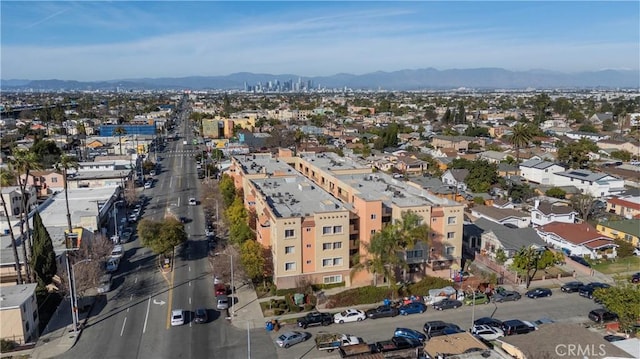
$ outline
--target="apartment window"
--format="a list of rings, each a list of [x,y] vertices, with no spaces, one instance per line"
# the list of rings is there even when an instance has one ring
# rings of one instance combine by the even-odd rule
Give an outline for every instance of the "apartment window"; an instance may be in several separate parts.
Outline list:
[[[371,214],[371,219],[374,220],[378,217],[377,216],[376,214]]]
[[[323,243],[323,250],[328,250],[332,249],[332,244],[330,243]]]
[[[419,258],[423,257],[423,250],[414,250],[412,251],[407,251],[407,259],[415,258]]]
[[[307,260],[306,263],[307,264],[311,264],[311,260]]]
[[[56,177],[52,177],[51,180],[52,183],[57,183],[58,182]]]
[[[455,235],[455,232],[447,232],[447,239],[453,239]]]
[[[451,225],[451,224],[455,224],[456,222],[456,217],[452,216],[453,217],[448,217],[447,219],[447,223]]]
[[[370,232],[371,236],[375,235],[376,231],[377,230],[371,230]]]
[[[341,225],[339,226],[333,226],[333,233],[336,234],[342,233],[342,227]]]
[[[626,241],[631,242],[632,242],[633,237],[631,235],[627,234],[626,233],[624,237]]]
[[[296,269],[296,263],[294,262],[288,262],[286,263],[285,264],[285,271],[292,271]]]
[[[306,248],[310,248],[313,246],[310,244],[306,244]]]
[[[292,229],[286,229],[285,232],[285,238],[289,238],[294,237],[294,230]]]
[[[292,246],[286,246],[285,249],[285,254],[290,254],[294,253],[294,248],[296,247]]]
[[[323,259],[322,262],[322,266],[325,267],[331,266],[333,262],[333,260],[329,258],[330,259]]]
[[[311,228],[309,227],[307,227],[306,230],[306,232],[311,232]]]
[[[445,254],[448,255],[453,255],[455,251],[455,247],[453,246],[447,246],[445,249]]]
[[[343,261],[341,257],[337,258],[333,258],[333,264],[334,266],[338,266],[342,265]]]
[[[328,284],[339,283],[343,281],[342,279],[342,275],[332,275],[334,276],[329,276],[323,277],[323,282],[324,284]]]
[[[330,226],[325,226],[322,228],[323,234],[324,235],[332,234],[332,227]]]
[[[340,249],[342,246],[342,242],[334,242],[333,245],[333,249]]]

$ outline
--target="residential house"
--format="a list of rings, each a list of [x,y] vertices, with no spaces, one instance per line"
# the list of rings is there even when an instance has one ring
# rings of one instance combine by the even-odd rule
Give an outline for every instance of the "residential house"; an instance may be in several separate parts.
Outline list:
[[[601,125],[604,121],[609,120],[613,120],[613,114],[609,112],[607,113],[596,113],[592,115],[589,119],[589,122],[593,124],[594,125]]]
[[[608,139],[611,137],[608,135],[601,134],[588,132],[576,131],[569,131],[564,135],[574,140],[587,139],[597,143],[597,142]]]
[[[543,248],[546,244],[535,230],[531,228],[511,228],[484,218],[480,218],[471,224],[464,224],[464,232],[463,243],[466,247],[474,252],[489,256],[495,261],[497,251],[501,249],[510,260],[518,251],[524,247]]]
[[[410,174],[421,173],[426,169],[427,165],[424,161],[418,159],[413,156],[404,155],[402,156],[398,156],[398,159],[395,164],[395,168],[402,173]]]
[[[38,305],[35,293],[36,283],[17,285],[3,287],[0,296],[0,323],[2,323],[1,339],[11,341],[21,345],[27,343],[33,343],[38,339],[39,333],[39,326]]]
[[[508,164],[509,163],[499,162],[497,170],[499,178],[500,177],[520,176],[520,169],[514,165]]]
[[[637,157],[640,152],[640,144],[636,141],[626,141],[620,140],[608,139],[606,140],[598,141],[597,144],[600,149],[607,150],[627,151],[633,155],[635,154]]]
[[[598,223],[596,228],[601,234],[614,239],[623,240],[630,243],[636,248],[640,248],[640,219],[627,219],[623,220],[602,222]]]
[[[448,169],[441,177],[443,184],[451,186],[459,191],[463,192],[467,190],[467,185],[465,182],[466,177],[470,174],[468,169]]]
[[[445,148],[454,149],[458,152],[464,152],[468,151],[470,143],[475,143],[484,148],[487,139],[479,137],[459,136],[449,136],[437,135],[433,137],[431,145],[435,148]]]
[[[51,194],[56,191],[62,190],[64,187],[64,182],[62,174],[54,170],[45,170],[43,171],[31,171],[26,181],[27,185],[34,186],[37,192],[37,196],[47,196]],[[21,181],[25,181],[25,174],[20,175]]]
[[[601,234],[589,224],[585,222],[581,223],[571,223],[553,222],[536,228],[537,232],[544,241],[555,248],[560,249],[564,252],[572,255],[576,255],[593,259],[605,258],[613,258],[617,257],[615,248],[617,247],[611,238]]]
[[[620,216],[628,219],[635,218],[640,218],[640,196],[630,196],[626,197],[614,197],[607,200],[607,204],[606,211],[610,213],[614,213]]]
[[[499,163],[507,158],[509,155],[503,152],[493,151],[486,151],[479,153],[477,156],[478,159],[485,160],[490,163]]]
[[[565,168],[557,164],[551,162],[538,159],[531,159],[519,164],[520,175],[529,182],[531,182],[546,185],[553,185],[553,174],[556,173],[565,171]]]
[[[424,352],[431,358],[444,358],[443,353],[446,353],[447,357],[470,359],[482,358],[489,359],[503,359],[505,357],[492,350],[483,342],[467,331],[462,333],[458,333],[430,338],[424,345]],[[468,356],[475,352],[479,356]]]
[[[595,172],[589,170],[573,169],[569,171],[554,173],[552,179],[553,186],[574,186],[579,189],[582,193],[588,194],[594,197],[606,197],[622,193],[625,189],[623,180],[605,173]]]
[[[471,214],[477,218],[483,218],[502,225],[519,228],[529,227],[531,222],[529,214],[515,209],[504,209],[491,206],[478,205],[471,208]]]
[[[2,187],[0,191],[2,198],[7,205],[7,209],[10,211],[9,216],[19,216],[22,212],[22,205],[23,195],[19,186],[8,186],[6,187]],[[26,189],[28,198],[27,203],[27,208],[32,208],[36,205],[37,201],[36,188],[33,186],[27,186]],[[0,215],[5,217],[4,208],[0,207]],[[0,223],[0,226],[6,226],[6,223]]]
[[[542,226],[552,222],[569,223],[575,223],[578,214],[571,206],[564,204],[552,203],[548,201],[541,201],[537,198],[534,202],[534,206],[531,210],[530,214],[531,218],[531,224],[535,226]]]

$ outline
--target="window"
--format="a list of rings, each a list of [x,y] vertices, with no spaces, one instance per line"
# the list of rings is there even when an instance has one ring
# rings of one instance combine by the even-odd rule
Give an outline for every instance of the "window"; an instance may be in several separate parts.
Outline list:
[[[340,249],[342,246],[342,242],[333,242],[333,249]]]
[[[294,237],[294,230],[292,229],[286,229],[285,232],[285,238],[289,238]]]
[[[313,246],[311,244],[307,244],[306,247],[306,248],[310,248]]]
[[[296,263],[294,262],[288,262],[286,263],[285,264],[285,271],[292,271],[296,269]]]
[[[331,266],[333,262],[332,259],[323,259],[322,262],[322,266],[324,267]]]
[[[412,251],[407,251],[407,259],[415,258],[419,258],[423,257],[423,250],[414,250]]]
[[[335,275],[333,276],[329,276],[323,277],[323,283],[325,284],[329,284],[338,283],[342,282],[342,275]]]
[[[342,265],[343,261],[341,257],[337,258],[333,258],[333,264],[334,266],[338,266]]]
[[[307,264],[311,264],[311,260],[307,260],[306,263]]]
[[[57,179],[59,178],[55,177],[52,177],[51,180],[52,183],[57,183],[58,182]]]
[[[447,232],[447,239],[453,239],[455,236],[455,232]]]
[[[332,248],[332,244],[330,243],[323,243],[323,250],[330,250]]]
[[[286,246],[285,249],[285,254],[290,254],[294,253],[294,248],[296,247],[292,246]]]
[[[307,227],[306,230],[306,232],[311,232],[311,228],[309,227]]]
[[[377,216],[376,214],[371,214],[371,219],[374,220],[378,217]]]
[[[445,254],[448,255],[453,255],[455,251],[455,247],[453,246],[447,246],[445,249]]]
[[[333,226],[333,232],[334,234],[338,234],[342,233],[343,229],[341,228],[344,228],[340,225],[338,226]]]
[[[332,227],[330,226],[325,226],[322,228],[323,234],[324,235],[332,234]]]
[[[451,216],[453,217],[448,217],[447,219],[447,223],[451,225],[451,224],[455,224],[456,222],[456,217],[455,217]]]

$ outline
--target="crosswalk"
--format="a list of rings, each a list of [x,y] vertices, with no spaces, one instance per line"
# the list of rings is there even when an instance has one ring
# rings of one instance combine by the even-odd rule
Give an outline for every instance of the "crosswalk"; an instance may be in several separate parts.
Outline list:
[[[190,150],[184,150],[180,151],[167,151],[160,154],[158,155],[164,158],[175,157],[195,157],[199,154],[202,154],[202,151]]]

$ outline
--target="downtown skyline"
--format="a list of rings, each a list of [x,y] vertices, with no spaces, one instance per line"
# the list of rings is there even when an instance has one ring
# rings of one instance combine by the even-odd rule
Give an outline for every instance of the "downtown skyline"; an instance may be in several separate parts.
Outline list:
[[[639,2],[632,1],[610,2],[341,2],[113,2],[5,2],[0,3],[2,16],[1,67],[2,79],[51,79],[92,81],[139,78],[202,76],[217,76],[240,72],[326,76],[342,73],[359,74],[407,69],[436,68],[440,70],[497,67],[513,71],[540,69],[569,73],[610,69],[638,70],[640,62]]]

